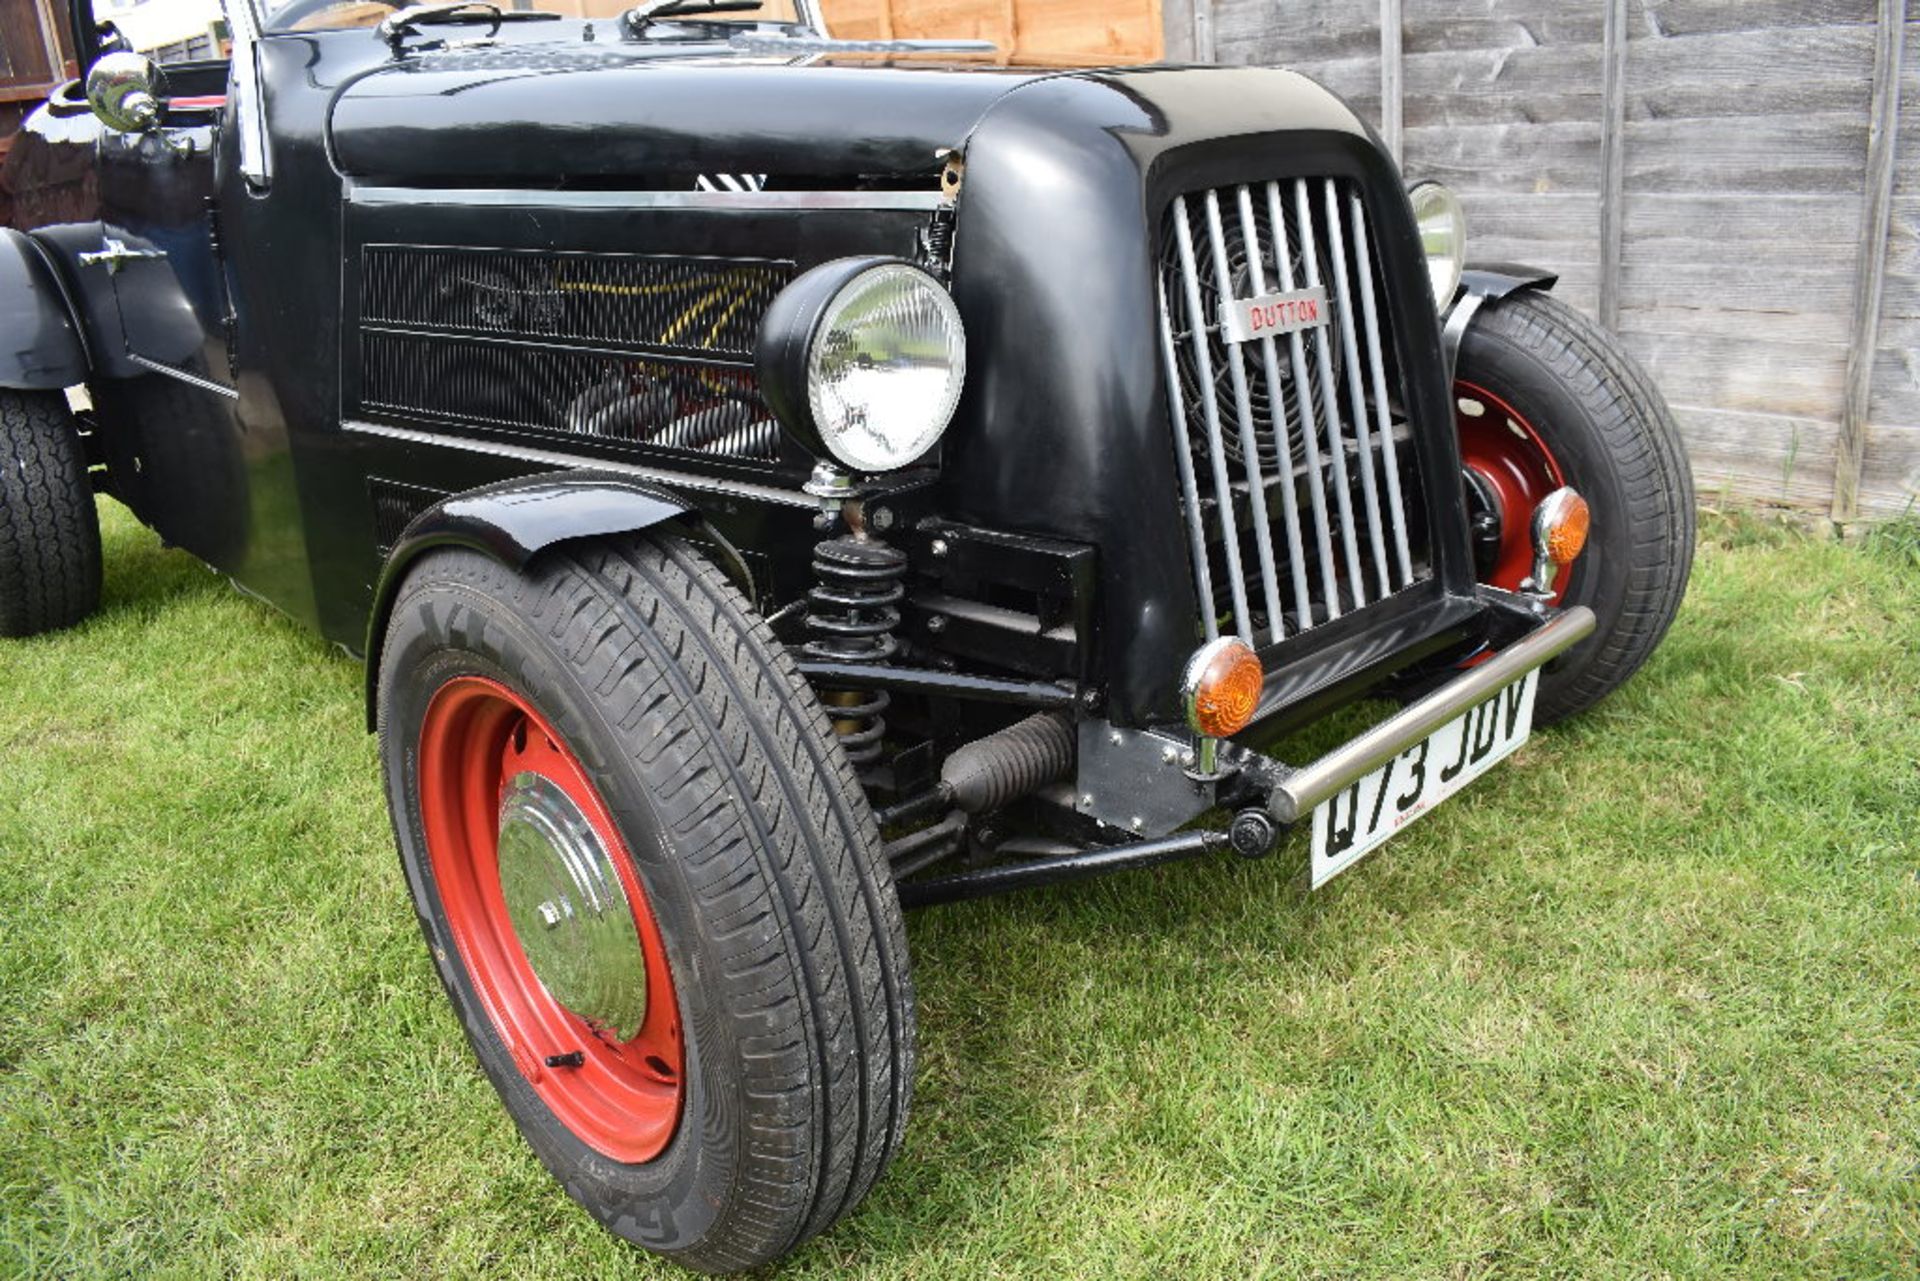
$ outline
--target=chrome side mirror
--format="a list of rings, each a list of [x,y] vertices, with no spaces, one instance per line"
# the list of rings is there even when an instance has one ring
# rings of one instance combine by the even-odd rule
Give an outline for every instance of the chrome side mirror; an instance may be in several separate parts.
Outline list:
[[[88,103],[95,116],[110,128],[120,132],[149,133],[159,128],[163,111],[164,78],[159,67],[144,55],[132,52],[110,52],[99,57],[88,70],[85,89]]]

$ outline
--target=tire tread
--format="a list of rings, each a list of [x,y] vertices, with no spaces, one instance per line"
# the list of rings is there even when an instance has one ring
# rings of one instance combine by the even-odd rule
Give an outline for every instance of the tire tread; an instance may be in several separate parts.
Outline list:
[[[65,400],[59,393],[0,391],[0,636],[23,637],[73,626],[98,607],[101,588],[101,554],[98,523],[83,447]]]

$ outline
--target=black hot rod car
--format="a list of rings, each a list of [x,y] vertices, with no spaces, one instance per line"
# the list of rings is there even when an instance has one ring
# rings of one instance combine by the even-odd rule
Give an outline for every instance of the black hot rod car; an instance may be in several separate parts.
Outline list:
[[[1408,185],[1369,127],[1335,96],[1285,70],[1157,67],[1064,73],[966,64],[971,46],[832,41],[810,5],[655,0],[585,18],[480,3],[236,0],[184,36],[155,22],[173,1],[76,6],[71,19],[88,68],[34,115],[7,162],[11,226],[0,231],[0,633],[18,637],[82,621],[101,591],[95,492],[360,658],[401,860],[433,960],[481,1063],[528,1142],[577,1200],[616,1233],[700,1269],[738,1269],[780,1256],[857,1205],[902,1142],[914,1069],[914,1002],[901,909],[1219,851],[1259,857],[1299,823],[1316,886],[1523,743],[1531,728],[1589,707],[1643,663],[1676,612],[1691,565],[1692,485],[1672,420],[1645,374],[1598,328],[1552,298],[1545,273],[1465,263],[1461,207],[1441,186]],[[1262,746],[1363,696],[1400,703],[1318,760],[1281,760]]]

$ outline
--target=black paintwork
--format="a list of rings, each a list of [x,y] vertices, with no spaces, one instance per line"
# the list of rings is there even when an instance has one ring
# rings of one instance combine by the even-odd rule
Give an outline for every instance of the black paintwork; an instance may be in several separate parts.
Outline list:
[[[74,111],[73,93],[34,118],[21,142],[57,158],[92,153],[68,211],[32,228],[56,273],[5,291],[0,336],[40,355],[42,377],[69,377],[73,343],[85,336],[114,490],[151,524],[336,642],[371,655],[392,586],[410,558],[439,539],[481,548],[514,563],[561,538],[639,528],[695,510],[744,552],[761,605],[771,612],[805,593],[816,509],[798,490],[811,460],[795,445],[771,463],[678,454],[604,437],[534,437],[501,422],[423,423],[366,407],[360,344],[363,252],[379,244],[760,260],[798,273],[846,256],[927,257],[929,206],[876,199],[872,208],[662,207],[639,196],[692,190],[696,174],[768,174],[768,190],[935,194],[948,155],[966,160],[952,225],[950,286],[969,331],[969,383],[954,424],[928,465],[868,488],[908,528],[938,524],[1026,538],[1068,568],[1064,593],[1035,598],[1072,640],[1031,646],[1023,669],[1084,682],[1109,718],[1124,725],[1175,719],[1175,677],[1200,637],[1158,351],[1154,286],[1159,218],[1174,194],[1227,182],[1305,175],[1351,177],[1371,207],[1389,314],[1432,525],[1433,578],[1378,605],[1268,651],[1270,705],[1315,708],[1474,637],[1488,609],[1475,595],[1438,329],[1400,176],[1366,125],[1335,97],[1299,76],[1273,70],[1197,68],[1062,73],[836,60],[773,66],[672,27],[655,40],[619,40],[614,23],[509,24],[491,47],[394,56],[371,30],[271,34],[258,43],[272,181],[258,187],[239,172],[237,109],[174,112],[154,137],[115,136]],[[459,496],[423,516],[386,559],[374,491]],[[168,255],[112,276],[78,261],[107,234]],[[932,628],[912,633],[925,672],[941,663],[999,679],[981,653],[942,653]],[[220,93],[224,67],[169,69],[175,92]],[[183,440],[194,443],[181,483],[153,483],[153,463]],[[559,467],[599,467],[600,473],[485,490]],[[967,695],[966,670],[943,693]]]
[[[996,101],[1037,77],[1035,72],[825,64],[794,67],[720,58],[724,45],[581,42],[576,32],[571,43],[423,55],[355,80],[339,93],[331,114],[333,156],[342,173],[366,179],[396,178],[425,185],[535,186],[563,181],[573,186],[708,173],[761,173],[838,186],[851,179],[906,178],[933,172],[938,149],[960,146]]]
[[[88,367],[87,350],[55,271],[39,244],[14,229],[0,229],[0,387],[23,389],[59,389],[84,380]]]
[[[941,493],[955,515],[980,525],[1029,529],[1096,545],[1101,550],[1101,631],[1127,640],[1107,661],[1109,717],[1121,723],[1176,719],[1178,673],[1202,637],[1184,534],[1159,355],[1154,287],[1158,219],[1176,194],[1230,182],[1304,175],[1351,177],[1359,183],[1373,213],[1384,277],[1399,284],[1386,297],[1400,368],[1411,370],[1409,411],[1432,505],[1434,577],[1373,609],[1288,640],[1266,660],[1280,668],[1348,642],[1384,615],[1427,614],[1448,598],[1470,599],[1474,579],[1459,502],[1459,463],[1424,264],[1400,177],[1366,124],[1330,94],[1292,73],[1249,69],[1146,70],[1050,80],[1023,89],[991,113],[971,139],[955,244],[953,293],[968,323],[974,373],[949,442]]]
[[[589,469],[520,477],[456,494],[426,509],[409,524],[387,558],[376,593],[365,641],[367,709],[372,730],[381,642],[395,594],[406,573],[420,557],[440,548],[456,547],[478,551],[516,569],[523,569],[537,553],[571,539],[638,532],[686,516],[695,509],[687,500],[661,487]]]
[[[1233,848],[1228,831],[1201,828],[1156,839],[1095,848],[1075,853],[1017,860],[990,867],[900,884],[899,893],[902,907],[913,908],[960,901],[1144,868]]]
[[[1470,263],[1462,273],[1461,288],[1464,293],[1495,302],[1521,289],[1532,288],[1549,292],[1559,280],[1558,274],[1516,264],[1500,263]]]

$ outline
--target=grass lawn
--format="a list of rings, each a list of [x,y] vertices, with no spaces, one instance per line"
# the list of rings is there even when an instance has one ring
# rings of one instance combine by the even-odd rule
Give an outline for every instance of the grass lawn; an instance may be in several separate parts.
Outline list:
[[[912,917],[923,1039],[917,1102],[905,1155],[856,1217],[794,1258],[782,1275],[1333,1277],[1920,1276],[1920,556],[1890,537],[1863,549],[1721,518],[1708,521],[1689,604],[1657,658],[1628,689],[1579,723],[1539,734],[1525,751],[1315,898],[1295,889],[1303,838],[1266,863],[1200,862]],[[674,1274],[605,1235],[568,1201],[521,1143],[472,1061],[420,944],[392,848],[355,666],[103,504],[108,573],[103,613],[73,633],[0,649],[0,1274],[238,1276],[373,1274],[607,1277]]]

